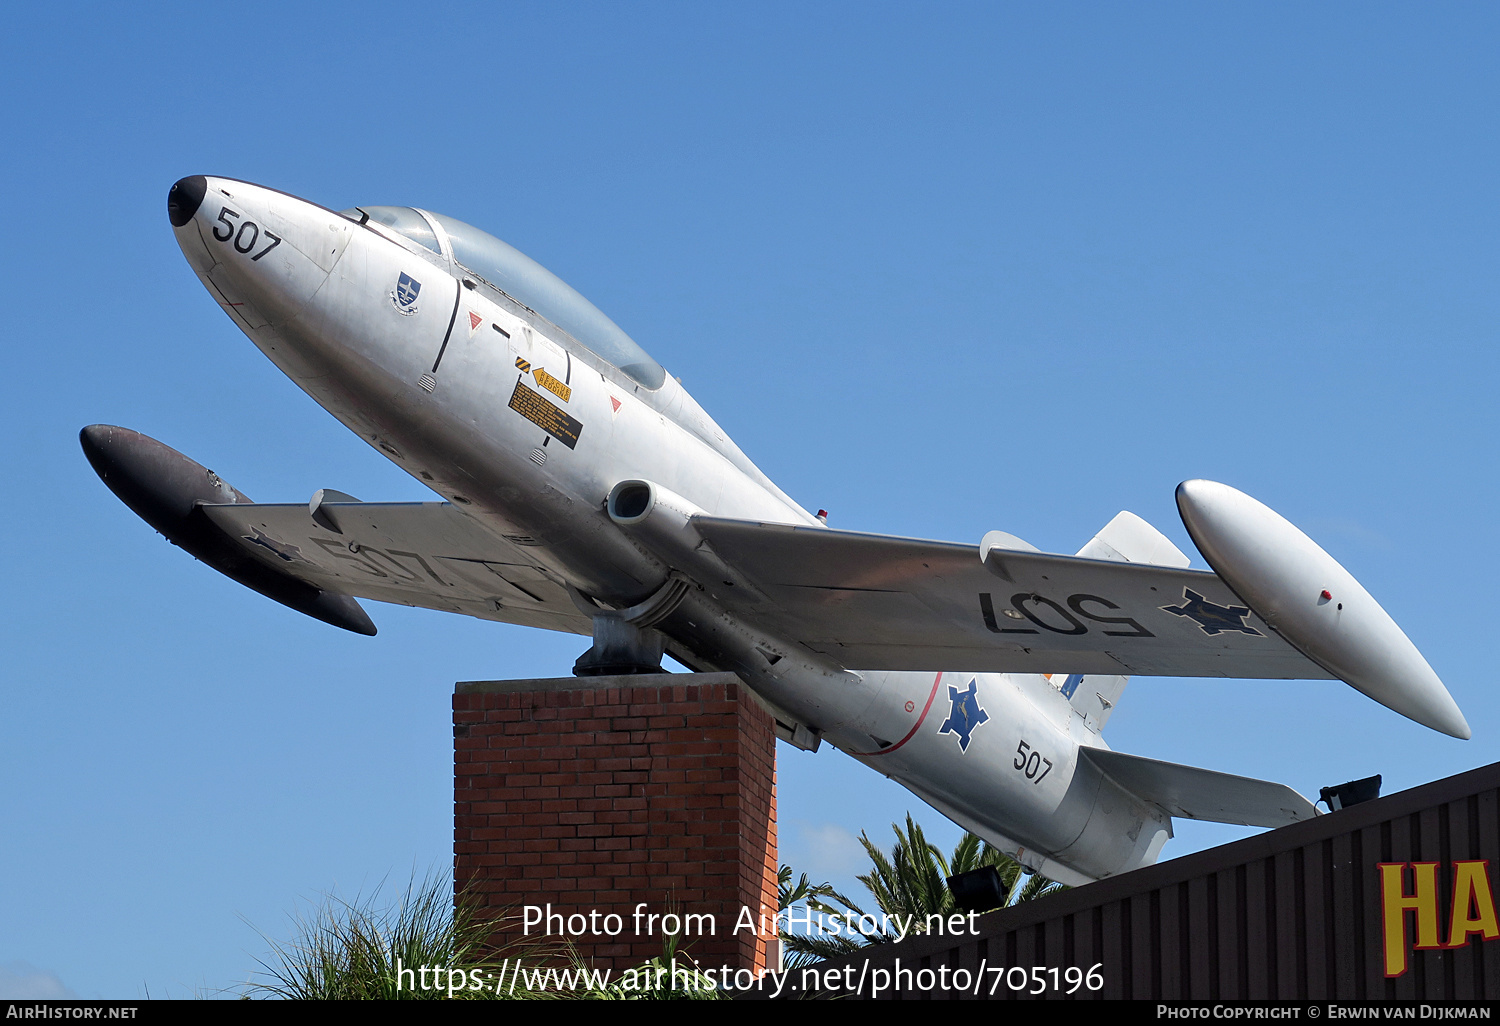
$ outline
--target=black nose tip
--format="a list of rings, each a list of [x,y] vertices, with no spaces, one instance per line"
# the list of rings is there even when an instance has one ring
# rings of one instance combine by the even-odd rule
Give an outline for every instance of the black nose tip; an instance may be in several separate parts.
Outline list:
[[[169,219],[173,227],[181,227],[187,224],[197,211],[206,193],[206,178],[200,174],[183,178],[174,184],[170,189],[167,204]]]

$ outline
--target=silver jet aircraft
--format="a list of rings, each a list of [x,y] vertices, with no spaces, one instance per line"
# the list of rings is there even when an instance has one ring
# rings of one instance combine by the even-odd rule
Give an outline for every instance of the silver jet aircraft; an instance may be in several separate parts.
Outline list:
[[[1271,827],[1313,816],[1311,804],[1287,786],[1110,751],[1100,734],[1131,675],[1339,679],[1401,714],[1457,738],[1471,735],[1461,711],[1414,645],[1349,573],[1300,531],[1259,502],[1221,483],[1185,481],[1176,496],[1187,531],[1214,572],[1189,569],[1189,558],[1140,517],[1121,512],[1075,555],[1046,554],[998,530],[975,546],[833,530],[770,482],[666,371],[584,297],[507,243],[454,218],[409,207],[368,206],[337,212],[257,184],[193,175],[171,187],[167,212],[183,254],[210,294],[263,353],[325,409],[448,502],[371,503],[325,488],[303,504],[256,504],[199,464],[140,433],[98,424],[81,432],[88,459],[117,495],[165,536],[214,568],[288,606],[356,633],[376,633],[356,596],[591,636],[573,671],[584,676],[658,671],[664,651],[693,669],[737,672],[774,714],[782,738],[809,750],[827,741],[1050,878],[1077,884],[1153,863],[1172,832],[1172,816]]]

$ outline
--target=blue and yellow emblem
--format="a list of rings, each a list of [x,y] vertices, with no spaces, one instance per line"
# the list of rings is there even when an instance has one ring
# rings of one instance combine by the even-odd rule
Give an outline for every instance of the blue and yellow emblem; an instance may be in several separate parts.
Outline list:
[[[966,752],[973,731],[990,719],[977,700],[977,678],[971,678],[966,690],[961,691],[956,687],[950,685],[948,689],[951,706],[950,713],[938,730],[939,734],[950,733],[956,735],[961,751]]]
[[[421,289],[421,283],[402,271],[399,276],[396,287],[389,295],[398,312],[405,314],[412,314],[416,312],[415,304]]]

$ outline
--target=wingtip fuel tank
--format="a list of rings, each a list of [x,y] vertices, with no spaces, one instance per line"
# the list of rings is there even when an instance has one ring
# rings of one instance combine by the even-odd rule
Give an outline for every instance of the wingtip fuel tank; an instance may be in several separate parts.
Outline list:
[[[1183,481],[1175,495],[1186,529],[1210,566],[1251,609],[1300,652],[1372,699],[1417,722],[1460,739],[1469,739],[1472,733],[1460,709],[1430,665],[1396,623],[1354,577],[1311,538],[1264,504],[1229,486],[1205,480]]]
[[[324,591],[256,559],[203,513],[201,505],[249,503],[253,501],[203,466],[161,442],[130,429],[108,425],[92,425],[81,429],[80,439],[85,455],[101,479],[127,506],[171,542],[232,579],[288,607],[338,627],[365,635],[376,635],[376,627],[354,598],[334,592]]]

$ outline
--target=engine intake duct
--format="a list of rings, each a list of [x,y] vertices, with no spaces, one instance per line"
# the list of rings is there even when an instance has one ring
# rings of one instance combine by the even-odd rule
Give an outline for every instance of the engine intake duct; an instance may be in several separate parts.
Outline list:
[[[723,576],[729,572],[711,551],[692,523],[694,517],[703,515],[705,511],[680,495],[653,482],[641,480],[625,480],[615,485],[607,497],[606,510],[611,519],[650,551],[670,566],[688,570],[698,579],[709,580]]]

